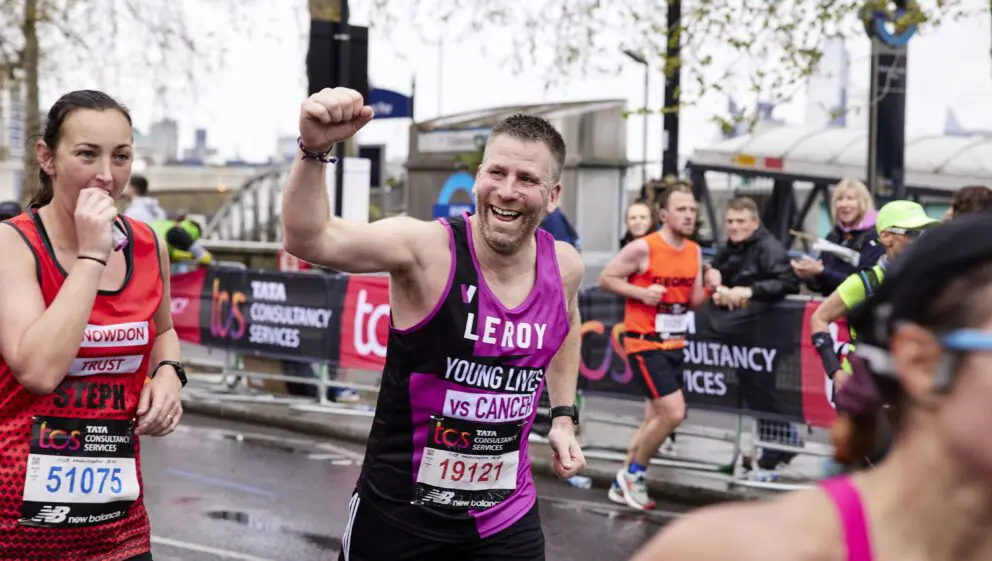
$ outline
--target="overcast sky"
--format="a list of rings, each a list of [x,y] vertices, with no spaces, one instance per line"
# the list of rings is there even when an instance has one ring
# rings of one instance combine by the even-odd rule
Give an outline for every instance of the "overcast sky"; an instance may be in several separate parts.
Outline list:
[[[159,105],[141,81],[128,80],[126,72],[94,84],[86,75],[77,78],[80,84],[100,86],[125,101],[132,110],[136,126],[146,130],[151,121],[167,115],[179,121],[182,149],[192,144],[193,128],[207,127],[209,142],[225,156],[257,160],[273,155],[278,135],[295,135],[299,104],[306,95],[305,63],[308,23],[303,0],[295,0],[296,8],[282,9],[291,3],[286,0],[258,0],[257,8],[245,14],[253,32],[250,38],[229,34],[225,39],[228,54],[225,68],[197,81],[196,97],[173,95],[166,106]],[[375,85],[408,93],[414,76],[417,81],[416,119],[421,120],[457,112],[506,104],[612,98],[627,99],[632,108],[643,104],[643,67],[631,62],[620,74],[576,80],[545,93],[539,68],[519,73],[487,63],[482,50],[486,37],[445,44],[439,61],[439,47],[424,40],[444,35],[444,30],[425,28],[418,31],[398,30],[386,37],[371,31],[369,73]],[[908,134],[940,134],[948,107],[955,107],[963,125],[992,130],[992,63],[989,14],[985,14],[914,37],[909,52],[909,91],[907,103]],[[715,110],[723,108],[724,101],[713,99],[682,112],[681,149],[683,156],[715,140],[716,128],[708,120]],[[406,156],[408,120],[397,119],[371,123],[361,134],[361,142],[386,143],[389,159],[401,159]],[[866,38],[847,43],[853,59],[851,78],[853,95],[866,88],[868,69]],[[210,25],[227,17],[223,0],[185,0],[188,5],[204,4],[196,19]],[[777,108],[776,116],[796,125],[803,122],[806,100],[801,93],[791,104]],[[629,158],[640,159],[643,117],[631,117],[628,128]],[[658,159],[661,148],[661,117],[650,118],[648,147],[651,158]],[[353,24],[369,24],[365,1],[352,0]],[[661,73],[653,72],[650,86],[652,106],[657,108],[662,94]],[[41,103],[46,108],[60,92],[47,90]],[[987,8],[988,0],[964,0]]]

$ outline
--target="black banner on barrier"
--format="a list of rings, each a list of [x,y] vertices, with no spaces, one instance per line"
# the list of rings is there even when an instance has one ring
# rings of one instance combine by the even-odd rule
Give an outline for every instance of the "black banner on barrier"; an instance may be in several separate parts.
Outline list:
[[[207,272],[203,287],[205,300],[209,299],[209,306],[201,306],[201,342],[207,346],[231,348],[266,356],[317,362],[337,362],[340,332],[340,317],[347,280],[343,277],[302,273],[292,273],[213,268]]]
[[[800,341],[806,303],[787,300],[772,306],[752,305],[749,309],[733,311],[708,306],[694,313],[684,354],[685,360],[682,373],[682,388],[691,407],[736,412],[741,410],[758,414],[765,418],[803,421],[803,397]],[[593,287],[580,294],[580,312],[583,317],[580,374],[580,387],[591,393],[622,395],[636,399],[645,397],[643,387],[628,364],[622,341],[623,299]]]

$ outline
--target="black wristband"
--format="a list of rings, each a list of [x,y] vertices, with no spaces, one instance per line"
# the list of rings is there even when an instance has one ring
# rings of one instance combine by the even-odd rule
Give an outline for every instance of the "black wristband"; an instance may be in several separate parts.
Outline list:
[[[834,342],[831,336],[828,332],[819,332],[812,334],[811,339],[813,346],[818,350],[820,357],[828,378],[833,379],[834,373],[841,369],[841,364],[834,350]]]
[[[91,260],[99,263],[103,265],[103,266],[107,266],[107,261],[105,260],[90,256],[84,255],[79,255],[78,254],[77,259]]]
[[[298,145],[303,155],[303,159],[313,159],[325,163],[335,163],[339,160],[335,157],[330,155],[331,150],[333,149],[333,145],[325,152],[315,152],[307,149],[303,144],[302,137],[298,137]]]

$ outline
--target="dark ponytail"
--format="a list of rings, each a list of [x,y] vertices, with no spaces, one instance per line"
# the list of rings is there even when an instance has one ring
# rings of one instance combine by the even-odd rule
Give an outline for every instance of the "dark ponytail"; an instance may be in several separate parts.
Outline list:
[[[120,103],[101,91],[91,90],[79,90],[64,94],[49,110],[42,133],[42,139],[50,149],[53,159],[63,132],[63,126],[68,117],[76,111],[82,109],[102,111],[111,110],[119,111],[131,125],[131,118],[127,109]],[[39,167],[38,172],[41,185],[40,189],[31,200],[32,205],[44,206],[51,202],[54,195],[52,178],[43,170],[39,161]],[[30,151],[35,148],[30,146]]]
[[[874,379],[883,402],[887,403],[888,407],[879,406],[865,411],[839,411],[837,419],[831,429],[831,435],[834,448],[834,459],[839,463],[849,467],[855,467],[878,462],[883,458],[898,428],[902,415],[903,401],[899,387],[892,379]]]
[[[39,176],[41,184],[39,189],[30,202],[30,205],[35,206],[44,206],[50,203],[53,198],[54,193],[50,177],[39,167]]]

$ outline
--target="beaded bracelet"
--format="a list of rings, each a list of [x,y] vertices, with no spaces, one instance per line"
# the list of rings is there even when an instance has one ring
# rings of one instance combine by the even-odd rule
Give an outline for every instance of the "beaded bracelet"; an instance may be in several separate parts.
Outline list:
[[[330,155],[333,146],[324,152],[315,152],[309,150],[304,146],[301,135],[298,139],[298,145],[303,154],[303,159],[313,159],[321,162],[334,164],[339,160],[335,157]]]

